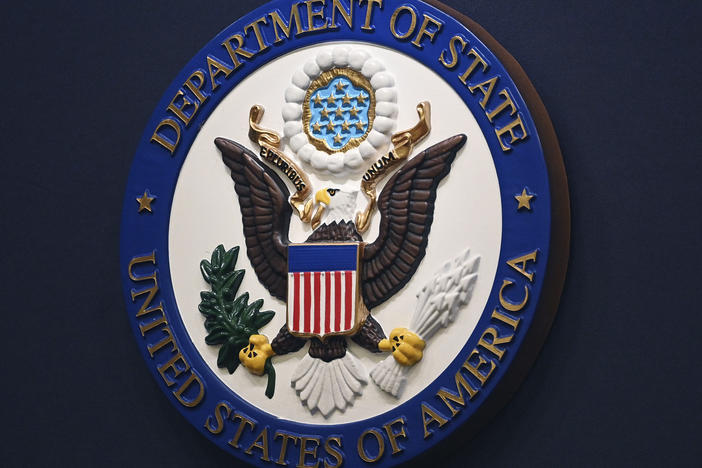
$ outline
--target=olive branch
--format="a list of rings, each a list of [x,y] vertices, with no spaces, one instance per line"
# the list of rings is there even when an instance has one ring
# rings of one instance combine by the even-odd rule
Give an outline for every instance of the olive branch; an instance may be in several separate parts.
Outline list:
[[[276,313],[272,311],[259,311],[264,301],[260,299],[248,304],[249,296],[248,292],[236,296],[246,270],[236,270],[235,267],[239,251],[238,245],[225,252],[223,245],[219,245],[213,252],[209,261],[204,258],[200,263],[200,268],[203,278],[211,287],[211,291],[200,291],[201,301],[197,309],[205,316],[204,325],[208,333],[204,341],[209,345],[220,345],[217,361],[218,367],[227,369],[232,375],[240,363],[239,352],[248,345],[250,336],[259,334],[259,329],[268,323]],[[265,393],[268,398],[272,398],[275,390],[275,371],[270,358],[265,363],[264,372],[269,376]]]

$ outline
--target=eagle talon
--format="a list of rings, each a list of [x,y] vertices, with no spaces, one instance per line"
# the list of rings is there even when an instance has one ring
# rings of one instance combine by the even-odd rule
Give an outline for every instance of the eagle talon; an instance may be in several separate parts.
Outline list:
[[[421,360],[423,356],[423,350],[425,346],[425,342],[416,334],[405,328],[396,328],[392,330],[389,338],[381,340],[378,344],[378,349],[382,351],[391,352],[396,361],[400,364],[406,366],[412,366]]]
[[[252,373],[259,376],[264,374],[266,361],[275,354],[266,336],[262,335],[251,335],[249,338],[249,344],[240,350],[239,355],[240,362]]]

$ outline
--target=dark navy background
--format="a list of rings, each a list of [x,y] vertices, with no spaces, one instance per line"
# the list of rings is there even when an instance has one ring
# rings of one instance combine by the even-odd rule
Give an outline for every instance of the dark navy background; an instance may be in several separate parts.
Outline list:
[[[702,193],[702,152],[699,147],[702,101],[697,87],[702,69],[696,33],[701,8],[694,2],[512,2],[445,0],[484,26],[521,63],[545,102],[558,133],[569,178],[573,212],[571,262],[560,309],[552,331],[534,367],[512,401],[470,443],[461,442],[461,432],[417,463],[441,462],[447,466],[691,466],[702,460],[699,426],[702,421],[700,346],[699,264]],[[3,62],[0,129],[2,212],[1,392],[3,433],[0,460],[3,466],[237,466],[239,462],[199,435],[161,393],[138,352],[122,300],[118,245],[123,192],[132,159],[145,125],[167,86],[192,56],[219,31],[263,1],[169,2],[145,6],[142,2],[37,4],[12,3],[0,16],[0,51]]]

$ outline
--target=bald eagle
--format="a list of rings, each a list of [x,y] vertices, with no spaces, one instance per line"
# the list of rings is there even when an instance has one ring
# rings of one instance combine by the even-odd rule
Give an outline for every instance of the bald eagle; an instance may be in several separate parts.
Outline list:
[[[466,142],[466,135],[456,135],[428,148],[411,159],[388,180],[378,200],[378,207],[381,217],[378,238],[372,243],[364,245],[359,263],[360,293],[369,312],[397,293],[411,278],[423,259],[432,222],[437,189],[440,181],[449,173],[453,159]],[[259,280],[273,296],[285,302],[288,296],[288,233],[292,210],[288,202],[290,194],[286,185],[276,173],[257,158],[255,154],[240,144],[224,138],[216,138],[215,143],[231,173],[239,200],[248,257]],[[349,388],[337,388],[339,394],[357,390],[354,381],[362,383],[365,376],[347,350],[347,337],[374,354],[385,350],[382,344],[386,337],[382,328],[370,313],[354,334],[349,336],[337,335],[327,336],[323,339],[294,336],[285,324],[270,344],[276,356],[298,351],[310,340],[309,355],[292,378],[297,390],[296,377],[300,382],[316,360],[327,363],[340,361],[332,370],[345,365],[344,378],[335,379],[330,369],[329,386],[350,381]],[[357,192],[349,192],[332,187],[316,192],[316,201],[326,207],[321,223],[307,238],[306,243],[329,242],[364,242],[353,221]],[[316,403],[325,416],[334,406],[341,409],[346,403],[332,401],[328,404]],[[314,379],[324,381],[328,375],[324,374]]]

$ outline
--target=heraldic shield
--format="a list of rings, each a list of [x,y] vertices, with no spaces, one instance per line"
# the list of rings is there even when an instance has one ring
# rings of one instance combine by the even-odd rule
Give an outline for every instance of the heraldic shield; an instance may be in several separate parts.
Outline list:
[[[290,333],[295,336],[324,338],[331,335],[353,335],[367,317],[368,311],[359,292],[360,267],[359,262],[364,243],[356,242],[348,243],[321,243],[289,244],[288,249],[288,275],[287,322]]]

